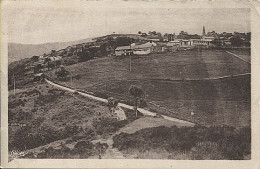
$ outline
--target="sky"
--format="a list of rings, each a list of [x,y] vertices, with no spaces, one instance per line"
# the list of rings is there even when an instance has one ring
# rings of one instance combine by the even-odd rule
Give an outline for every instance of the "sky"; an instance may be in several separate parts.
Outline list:
[[[202,27],[205,26],[206,32],[210,31],[223,32],[250,32],[250,10],[247,8],[196,8],[175,8],[175,6],[163,5],[147,5],[139,4],[121,5],[114,3],[96,2],[74,1],[78,3],[71,4],[65,3],[44,4],[38,3],[30,4],[16,3],[6,7],[6,13],[8,17],[6,21],[8,33],[8,42],[16,43],[31,44],[71,41],[100,36],[114,33],[132,33],[153,31],[157,31],[163,33],[178,33],[183,30],[193,34],[202,34]]]

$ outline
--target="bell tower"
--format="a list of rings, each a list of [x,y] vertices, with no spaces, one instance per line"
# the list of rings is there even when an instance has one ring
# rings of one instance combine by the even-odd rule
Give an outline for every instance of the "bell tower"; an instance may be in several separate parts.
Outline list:
[[[205,31],[205,27],[203,25],[203,31],[202,36],[205,36],[206,35]]]

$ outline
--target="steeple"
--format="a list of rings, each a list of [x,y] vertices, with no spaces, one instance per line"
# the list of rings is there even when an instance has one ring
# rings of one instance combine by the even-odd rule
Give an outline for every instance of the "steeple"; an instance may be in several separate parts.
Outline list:
[[[205,36],[206,35],[205,31],[205,27],[203,25],[203,31],[202,35]]]

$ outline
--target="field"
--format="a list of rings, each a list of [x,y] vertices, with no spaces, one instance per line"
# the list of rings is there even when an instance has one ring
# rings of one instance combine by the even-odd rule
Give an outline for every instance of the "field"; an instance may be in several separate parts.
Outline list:
[[[66,67],[72,74],[72,80],[64,83],[78,89],[92,92],[101,95],[112,96],[127,101],[131,99],[128,93],[129,85],[136,84],[142,87],[146,93],[147,108],[153,111],[186,120],[205,125],[230,125],[238,127],[246,126],[250,126],[250,79],[251,65],[236,57],[223,51],[206,50],[204,51],[184,51],[175,53],[159,54],[154,54],[140,57],[136,56],[132,56],[132,68],[129,72],[129,64],[130,58],[104,58],[96,59]],[[48,73],[51,77],[55,78],[55,70]],[[191,118],[191,111],[196,115]],[[244,56],[250,58],[245,51]]]
[[[237,55],[250,62],[251,60],[250,54],[251,56],[250,51],[250,49],[245,49],[243,50],[229,50],[229,52],[231,52]]]

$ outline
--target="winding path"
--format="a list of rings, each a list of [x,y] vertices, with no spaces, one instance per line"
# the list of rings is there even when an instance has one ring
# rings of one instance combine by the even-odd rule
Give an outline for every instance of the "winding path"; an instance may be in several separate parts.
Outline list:
[[[45,79],[45,81],[49,84],[53,86],[69,92],[77,92],[81,95],[89,98],[95,100],[106,103],[108,102],[108,100],[91,95],[83,92],[78,91],[74,89],[69,88],[55,83],[49,80]],[[163,118],[170,121],[184,124],[189,125],[195,125],[194,123],[183,120],[182,120],[175,118],[163,115],[162,116]],[[138,111],[145,115],[154,116],[155,116],[158,114],[141,108],[138,108]],[[133,110],[134,109],[133,106],[128,105],[123,103],[118,103],[118,106],[123,107],[127,109]]]

